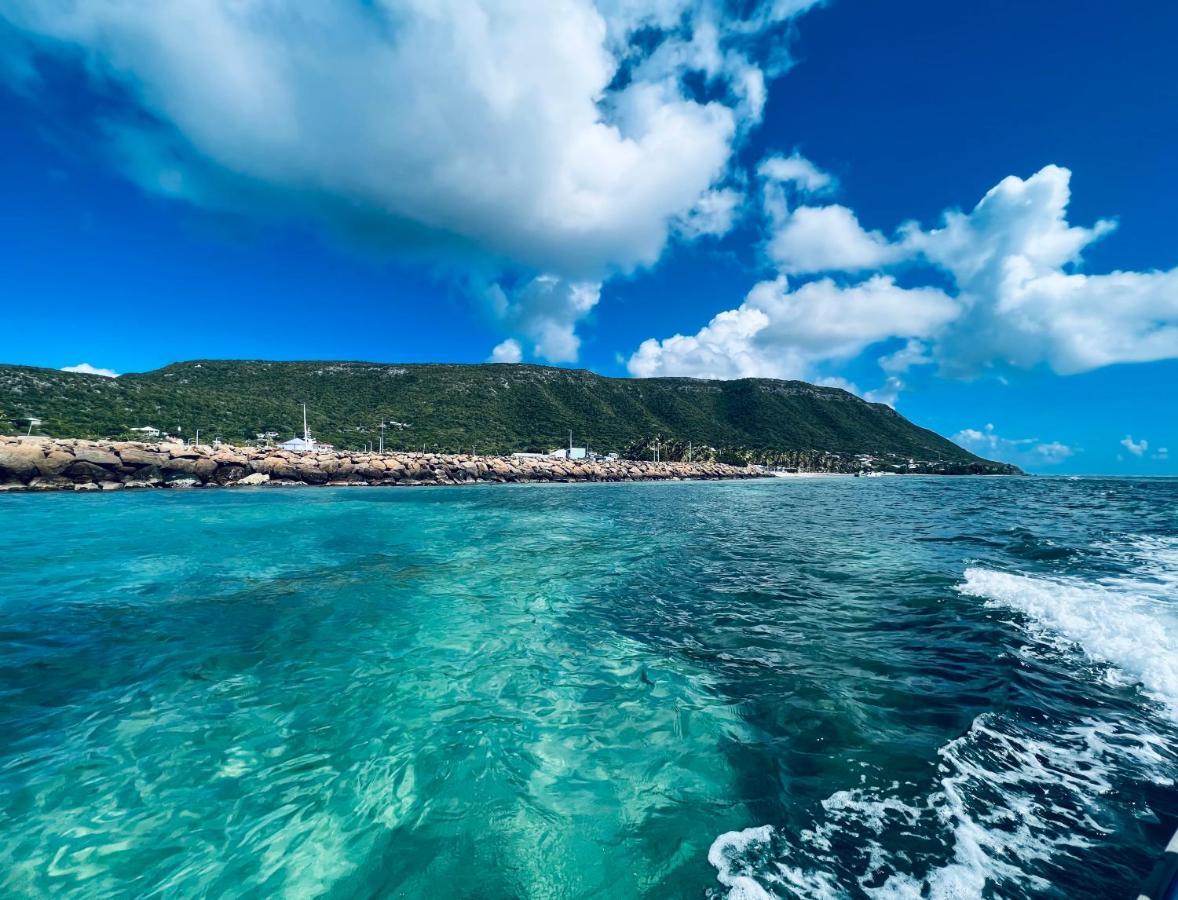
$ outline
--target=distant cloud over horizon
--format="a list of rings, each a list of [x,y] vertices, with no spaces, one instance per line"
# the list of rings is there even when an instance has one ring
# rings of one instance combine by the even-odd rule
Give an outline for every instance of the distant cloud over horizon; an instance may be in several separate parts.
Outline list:
[[[993,424],[988,424],[982,429],[964,429],[953,435],[952,440],[976,454],[1033,469],[1043,465],[1055,465],[1063,462],[1076,454],[1076,449],[1056,440],[1043,441],[1038,438],[1027,438],[1013,439],[999,436]]]
[[[97,367],[85,362],[74,365],[62,367],[60,371],[73,373],[95,375],[110,378],[117,378],[120,374],[111,369]]]

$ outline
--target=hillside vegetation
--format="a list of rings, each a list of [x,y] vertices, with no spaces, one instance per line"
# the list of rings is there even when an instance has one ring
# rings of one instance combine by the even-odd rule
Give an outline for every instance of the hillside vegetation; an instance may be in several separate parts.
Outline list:
[[[603,377],[587,371],[527,365],[378,364],[358,362],[292,362],[199,360],[114,379],[28,367],[0,366],[0,430],[23,431],[32,417],[41,420],[33,432],[59,437],[130,438],[134,427],[151,426],[183,436],[245,444],[264,432],[276,432],[281,440],[301,432],[303,401],[314,437],[347,449],[376,443],[380,420],[397,422],[386,431],[386,448],[497,453],[546,450],[567,444],[570,429],[577,445],[637,457],[657,438],[666,460],[682,457],[690,441],[696,454],[798,464],[830,454],[850,460],[856,454],[943,464],[952,470],[1009,471],[1010,467],[981,460],[950,441],[907,420],[885,405],[870,404],[844,390],[770,379],[715,381],[681,378],[632,379]]]

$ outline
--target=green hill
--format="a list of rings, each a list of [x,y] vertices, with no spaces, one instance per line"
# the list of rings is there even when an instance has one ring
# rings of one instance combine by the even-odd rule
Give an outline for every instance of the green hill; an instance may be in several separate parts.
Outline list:
[[[570,428],[576,444],[636,456],[657,436],[662,442],[664,459],[680,457],[690,441],[697,454],[705,448],[755,461],[798,463],[825,455],[839,455],[847,466],[854,454],[869,454],[896,462],[910,458],[950,470],[1011,471],[1012,467],[984,461],[931,431],[917,427],[885,405],[868,403],[844,390],[765,378],[717,381],[681,378],[632,379],[603,377],[587,371],[527,365],[378,364],[358,362],[287,362],[199,360],[114,379],[30,367],[0,366],[0,431],[25,430],[31,417],[41,420],[34,432],[60,437],[131,438],[135,427],[153,426],[174,434],[243,443],[267,431],[285,438],[301,432],[301,403],[306,401],[312,434],[341,448],[359,448],[376,441],[381,420],[400,422],[386,431],[386,446],[393,449],[470,450],[486,453],[549,449],[567,444]]]

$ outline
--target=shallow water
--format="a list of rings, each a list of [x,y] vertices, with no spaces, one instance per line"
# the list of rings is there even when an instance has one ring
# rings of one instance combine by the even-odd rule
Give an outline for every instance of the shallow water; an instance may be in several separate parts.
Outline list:
[[[571,897],[1130,897],[1178,820],[1178,480],[834,478],[760,482],[226,491],[0,497],[0,888],[3,896]]]

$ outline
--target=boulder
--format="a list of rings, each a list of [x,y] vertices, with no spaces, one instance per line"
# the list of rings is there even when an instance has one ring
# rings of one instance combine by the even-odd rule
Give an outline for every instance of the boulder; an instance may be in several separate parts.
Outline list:
[[[75,491],[87,492],[90,491],[101,491],[100,485],[90,482],[85,483],[80,483],[74,484],[73,489]]]
[[[214,478],[215,482],[222,485],[237,483],[242,479],[250,475],[249,470],[243,465],[231,465],[218,465]]]
[[[104,491],[112,491],[121,490],[125,487],[124,483],[115,481],[108,481],[110,480],[100,482],[99,487]]]
[[[218,468],[218,464],[210,458],[201,458],[194,461],[192,470],[195,475],[205,481],[216,472]]]
[[[44,455],[40,447],[34,444],[21,444],[13,445],[0,445],[0,476],[12,480],[26,481],[40,474],[38,464],[43,460]]]
[[[136,466],[159,465],[170,460],[168,454],[149,451],[135,447],[124,447],[119,449],[118,454],[125,465]]]
[[[174,472],[168,474],[165,478],[165,485],[170,488],[186,488],[197,487],[201,485],[201,481],[195,476],[191,474],[180,472]]]
[[[162,484],[164,480],[164,474],[158,465],[148,465],[140,468],[130,475],[127,479],[127,483],[136,482],[140,482],[150,486]]]
[[[62,473],[76,482],[96,482],[110,479],[111,472],[100,465],[84,460],[75,460]]]
[[[82,446],[75,447],[74,454],[75,460],[91,463],[95,465],[114,469],[121,465],[121,459],[111,451],[92,446]]]
[[[237,486],[253,486],[265,484],[270,481],[270,475],[260,472],[254,472],[243,477],[233,482]]]
[[[45,476],[59,475],[74,462],[75,458],[72,454],[59,450],[50,450],[37,464],[38,472]]]
[[[29,488],[35,490],[55,490],[72,489],[74,486],[74,482],[63,476],[40,476],[34,478],[29,484]]]

